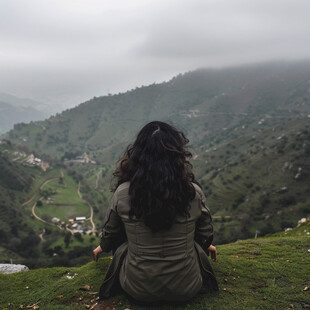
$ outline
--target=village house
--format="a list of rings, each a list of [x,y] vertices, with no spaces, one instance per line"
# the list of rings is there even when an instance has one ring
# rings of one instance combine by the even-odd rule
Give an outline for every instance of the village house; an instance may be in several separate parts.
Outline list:
[[[29,155],[26,161],[27,164],[34,166],[40,166],[42,161],[42,160],[34,156],[34,154],[30,154],[32,155]]]
[[[82,222],[86,220],[86,217],[76,217],[76,221],[81,221]]]

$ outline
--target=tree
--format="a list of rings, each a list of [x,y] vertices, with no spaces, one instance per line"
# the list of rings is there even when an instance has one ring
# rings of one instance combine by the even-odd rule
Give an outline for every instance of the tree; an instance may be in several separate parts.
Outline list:
[[[64,241],[66,248],[68,248],[71,240],[71,236],[72,236],[70,232],[67,232],[64,237]]]
[[[74,236],[78,241],[83,242],[83,238],[81,234],[79,233],[75,233]]]

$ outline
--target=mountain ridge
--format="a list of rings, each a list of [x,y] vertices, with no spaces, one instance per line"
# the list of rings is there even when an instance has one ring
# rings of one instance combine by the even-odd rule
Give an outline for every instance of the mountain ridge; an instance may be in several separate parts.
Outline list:
[[[204,135],[200,138],[196,136],[197,143],[206,140],[205,136],[213,135],[222,128],[230,128],[234,125],[246,121],[250,116],[258,118],[268,114],[275,124],[282,117],[292,117],[310,114],[310,95],[309,91],[310,71],[310,62],[283,65],[279,64],[273,66],[269,64],[218,70],[208,70],[202,69],[177,76],[168,82],[141,87],[124,93],[109,96],[97,97],[85,102],[74,108],[65,111],[45,121],[26,126],[18,125],[6,135],[15,142],[23,143],[20,138],[25,136],[30,147],[60,158],[66,152],[77,151],[81,152],[90,151],[99,153],[97,160],[106,161],[110,146],[118,144],[122,145],[129,142],[129,138],[145,123],[155,119],[167,121],[171,121],[188,132],[191,140],[193,131],[198,130]],[[40,145],[35,146],[35,140],[40,140]]]

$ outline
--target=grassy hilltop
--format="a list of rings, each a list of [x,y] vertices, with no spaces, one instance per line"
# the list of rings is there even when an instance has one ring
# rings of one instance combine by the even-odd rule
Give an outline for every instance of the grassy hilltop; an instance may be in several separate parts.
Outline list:
[[[244,240],[234,243],[218,246],[219,257],[217,262],[212,262],[219,284],[220,292],[207,295],[199,295],[192,300],[181,306],[165,304],[146,308],[132,303],[122,296],[116,296],[105,302],[102,308],[96,307],[96,296],[111,258],[101,258],[98,263],[92,262],[80,267],[71,268],[61,267],[45,269],[40,269],[8,275],[0,275],[0,309],[20,309],[21,304],[24,308],[36,309],[36,305],[41,309],[109,309],[155,309],[284,309],[309,309],[310,305],[310,233],[310,221],[286,233],[279,233],[262,238]],[[87,285],[89,285],[89,290],[80,290]]]

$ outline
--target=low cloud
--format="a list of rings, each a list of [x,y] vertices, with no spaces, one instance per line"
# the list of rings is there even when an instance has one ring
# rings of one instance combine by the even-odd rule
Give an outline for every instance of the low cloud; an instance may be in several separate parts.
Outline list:
[[[310,20],[308,16],[310,9],[310,2],[306,0],[229,0],[187,0],[153,1],[149,0],[131,1],[107,1],[91,0],[86,2],[81,0],[51,1],[28,0],[24,1],[12,0],[8,1],[0,0],[0,8],[2,15],[0,22],[0,91],[50,102],[62,102],[69,105],[110,92],[115,93],[141,85],[167,80],[175,74],[200,67],[220,67],[258,61],[307,58],[310,54]]]

